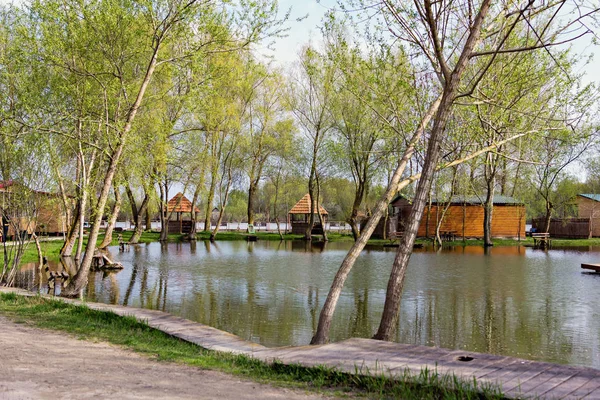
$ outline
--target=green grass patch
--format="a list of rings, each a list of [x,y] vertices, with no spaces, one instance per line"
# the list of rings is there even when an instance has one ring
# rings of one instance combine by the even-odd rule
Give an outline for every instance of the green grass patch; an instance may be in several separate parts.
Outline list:
[[[97,311],[84,306],[73,305],[39,296],[33,297],[20,296],[13,293],[0,293],[0,312],[15,321],[43,328],[67,332],[81,339],[104,341],[123,346],[157,360],[173,362],[239,375],[258,381],[283,386],[320,391],[330,395],[348,395],[372,398],[465,399],[499,399],[504,397],[496,388],[474,381],[466,383],[453,376],[442,376],[431,370],[424,370],[416,378],[406,372],[396,380],[380,375],[371,376],[357,369],[355,374],[343,373],[331,368],[323,367],[308,368],[297,365],[286,365],[278,362],[268,364],[247,356],[211,351],[173,337],[154,329],[132,317],[122,317],[110,312]]]

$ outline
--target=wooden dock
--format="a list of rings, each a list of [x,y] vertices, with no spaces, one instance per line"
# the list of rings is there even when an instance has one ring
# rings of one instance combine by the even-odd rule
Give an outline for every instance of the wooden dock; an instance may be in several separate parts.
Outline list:
[[[134,316],[154,328],[207,349],[242,354],[270,363],[276,361],[286,364],[299,364],[305,366],[326,366],[351,374],[403,376],[406,372],[417,375],[426,368],[441,375],[448,374],[463,380],[472,382],[476,380],[479,385],[496,385],[509,398],[575,399],[600,400],[600,370],[592,368],[548,363],[503,356],[466,351],[354,338],[327,345],[268,348],[256,343],[246,341],[232,334],[198,323],[160,311],[86,302],[87,306],[93,309],[113,312],[120,315]],[[10,291],[31,297],[36,294],[20,289],[0,287],[0,291]],[[62,300],[67,303],[82,304],[77,300]]]
[[[593,271],[597,273],[600,273],[600,264],[594,264],[582,263],[581,266],[582,269],[588,269]]]

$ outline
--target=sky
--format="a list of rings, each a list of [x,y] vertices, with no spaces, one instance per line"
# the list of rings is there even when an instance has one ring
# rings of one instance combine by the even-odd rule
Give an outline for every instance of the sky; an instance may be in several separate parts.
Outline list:
[[[315,43],[318,43],[320,36],[319,26],[324,15],[329,9],[334,8],[336,4],[336,0],[280,0],[279,3],[281,12],[286,12],[291,6],[292,10],[288,25],[290,29],[287,37],[278,39],[275,45],[274,59],[276,63],[283,67],[292,63],[297,59],[298,53],[302,46],[306,44],[311,40]],[[583,82],[587,83],[597,83],[600,87],[600,46],[591,45],[592,35],[588,35],[573,44],[575,51],[586,57],[595,53],[598,54],[593,61],[593,62],[581,69],[586,75]],[[296,19],[306,16],[306,18],[299,22]],[[600,36],[600,32],[596,32],[596,35]]]

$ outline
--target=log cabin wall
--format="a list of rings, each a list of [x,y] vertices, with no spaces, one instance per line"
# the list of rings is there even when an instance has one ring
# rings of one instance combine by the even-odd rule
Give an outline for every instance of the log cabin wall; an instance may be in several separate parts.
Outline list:
[[[591,235],[594,237],[600,237],[600,202],[581,196],[577,196],[576,201],[578,209],[578,218],[589,218],[591,225]]]
[[[439,231],[454,231],[457,237],[462,237],[464,228],[464,236],[468,238],[480,238],[484,235],[483,231],[484,209],[482,205],[465,204],[467,205],[451,205],[447,210]],[[525,238],[525,205],[498,205],[494,205],[492,220],[492,237],[518,237]],[[431,208],[427,205],[424,212],[418,232],[418,236],[423,237],[427,236],[431,237],[435,235],[437,222],[441,217],[444,207],[443,205],[440,206],[432,205]]]

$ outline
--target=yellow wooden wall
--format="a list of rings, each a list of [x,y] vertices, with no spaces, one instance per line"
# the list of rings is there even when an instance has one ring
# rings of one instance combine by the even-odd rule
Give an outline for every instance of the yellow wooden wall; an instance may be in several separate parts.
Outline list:
[[[453,205],[447,210],[439,231],[455,231],[458,238],[463,236],[463,211],[464,213],[464,233],[465,237],[476,237],[480,238],[484,235],[483,230],[484,210],[483,206],[477,205]],[[522,205],[494,205],[492,221],[492,237],[525,237],[525,207]],[[443,206],[438,207],[434,205],[430,208],[426,206],[417,235],[422,237],[426,236],[426,226],[428,225],[427,233],[431,238],[435,233],[438,219],[440,218],[443,210]],[[426,219],[429,213],[429,220]]]
[[[591,229],[593,237],[600,237],[600,202],[587,198],[581,196],[577,196],[576,201],[578,208],[578,218],[591,218]]]

